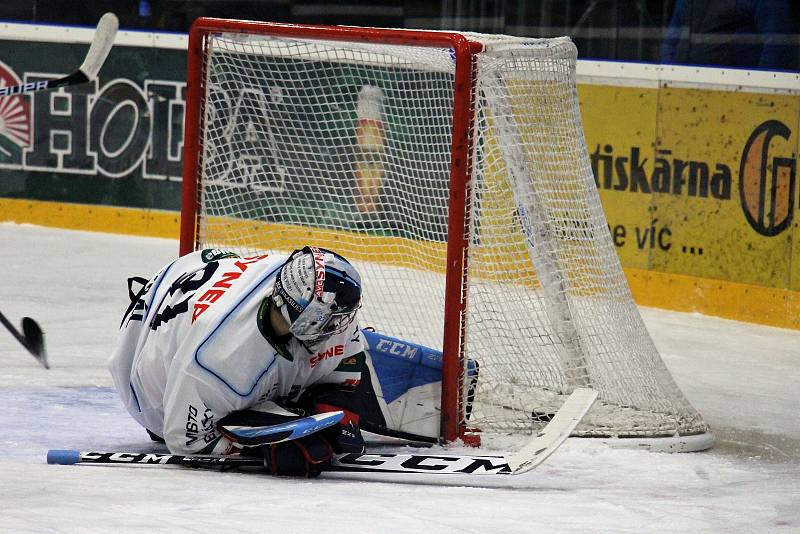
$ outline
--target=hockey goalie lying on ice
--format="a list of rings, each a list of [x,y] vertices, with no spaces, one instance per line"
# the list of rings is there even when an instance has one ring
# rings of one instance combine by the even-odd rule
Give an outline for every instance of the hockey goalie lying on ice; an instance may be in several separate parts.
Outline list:
[[[129,278],[130,305],[123,317],[119,341],[110,361],[111,374],[128,412],[155,440],[164,441],[171,452],[179,454],[239,454],[263,456],[265,466],[274,475],[314,476],[327,468],[334,453],[363,452],[365,447],[360,429],[407,438],[433,440],[438,434],[438,410],[442,353],[360,328],[356,317],[361,304],[361,277],[344,257],[324,249],[306,247],[289,255],[261,255],[244,258],[226,250],[208,249],[188,254],[163,267],[152,279]],[[338,424],[300,438],[275,444],[242,437],[241,428],[268,427],[296,420],[301,416],[339,410],[345,414]]]

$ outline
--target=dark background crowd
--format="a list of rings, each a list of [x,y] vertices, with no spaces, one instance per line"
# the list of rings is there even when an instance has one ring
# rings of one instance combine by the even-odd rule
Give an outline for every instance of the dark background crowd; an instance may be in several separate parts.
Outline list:
[[[634,61],[775,70],[796,70],[800,68],[800,0],[394,0],[98,0],[79,2],[72,0],[11,0],[0,4],[0,19],[40,23],[94,25],[103,12],[112,11],[118,15],[122,28],[162,31],[186,32],[194,18],[206,16],[299,23],[462,30],[536,37],[570,36],[574,40],[583,59]]]

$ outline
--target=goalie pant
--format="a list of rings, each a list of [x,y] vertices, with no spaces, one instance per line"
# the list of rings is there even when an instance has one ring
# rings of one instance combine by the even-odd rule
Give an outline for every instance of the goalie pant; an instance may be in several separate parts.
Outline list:
[[[266,310],[265,297],[271,294],[276,274],[288,257],[284,255],[264,255],[242,258],[228,251],[209,249],[195,252],[179,258],[158,271],[136,294],[130,289],[131,303],[122,320],[119,339],[110,361],[110,371],[127,410],[136,421],[151,432],[164,438],[171,452],[181,454],[225,454],[233,451],[231,442],[220,435],[216,423],[226,414],[245,409],[258,409],[259,403],[297,398],[308,387],[320,384],[356,385],[360,379],[364,347],[362,335],[355,321],[347,331],[330,338],[311,353],[292,337],[283,354],[267,340],[263,328]]]

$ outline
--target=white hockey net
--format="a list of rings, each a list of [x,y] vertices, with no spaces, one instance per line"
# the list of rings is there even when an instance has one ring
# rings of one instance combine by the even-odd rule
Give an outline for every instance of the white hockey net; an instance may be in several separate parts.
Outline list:
[[[209,34],[205,40],[197,247],[236,247],[244,251],[291,250],[310,244],[331,248],[351,260],[361,272],[365,286],[362,323],[389,335],[442,350],[454,89],[454,61],[449,48],[325,41],[233,33]],[[484,51],[477,54],[471,187],[468,198],[466,358],[479,364],[479,376],[468,425],[486,432],[531,433],[541,428],[576,385],[589,385],[599,391],[599,400],[577,432],[581,436],[662,437],[705,434],[708,428],[673,382],[641,321],[611,241],[590,167],[581,125],[575,83],[575,48],[568,39],[536,40],[470,34],[466,37],[484,44]]]

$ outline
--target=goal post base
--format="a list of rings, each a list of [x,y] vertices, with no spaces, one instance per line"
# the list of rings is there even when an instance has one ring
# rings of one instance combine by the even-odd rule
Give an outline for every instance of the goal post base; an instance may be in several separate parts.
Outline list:
[[[598,440],[609,447],[617,449],[629,449],[646,450],[652,452],[674,453],[693,452],[698,452],[710,449],[714,445],[715,439],[712,433],[708,432],[702,434],[687,436],[680,436],[653,438],[583,438],[590,440]]]

